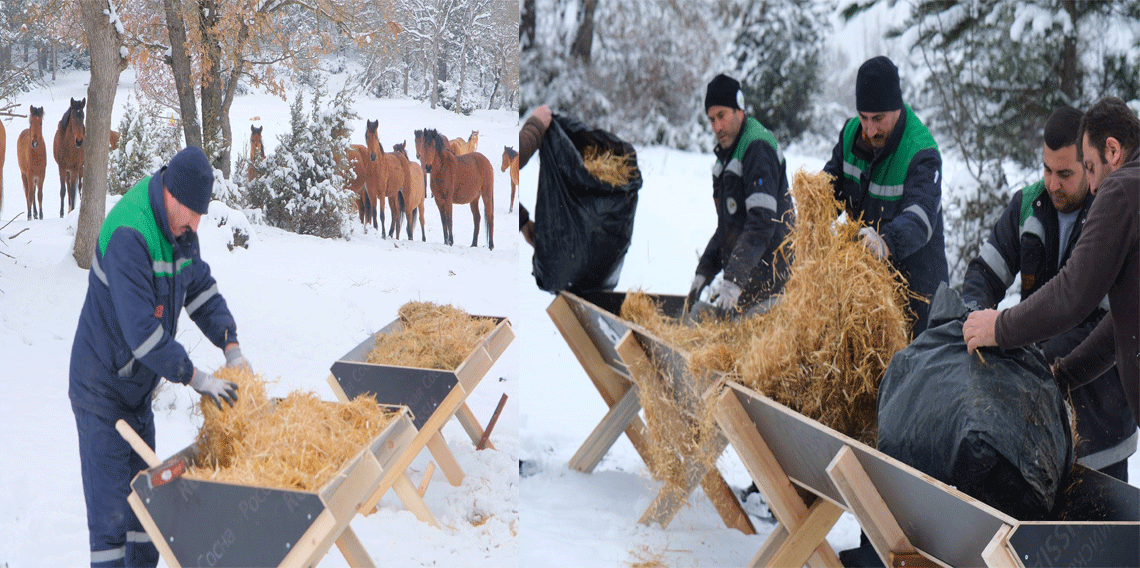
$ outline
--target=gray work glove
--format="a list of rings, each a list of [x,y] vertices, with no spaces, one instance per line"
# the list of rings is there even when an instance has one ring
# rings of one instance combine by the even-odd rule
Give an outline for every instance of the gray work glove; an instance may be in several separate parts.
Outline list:
[[[724,310],[732,309],[736,308],[742,289],[736,284],[730,280],[724,279],[718,289],[711,294],[710,298],[710,302],[719,309]]]
[[[694,305],[699,298],[701,293],[707,284],[707,279],[704,275],[696,274],[692,282],[689,293],[688,292],[686,303],[688,307]]]
[[[211,374],[195,368],[193,377],[188,385],[204,396],[210,397],[217,405],[220,410],[224,410],[220,401],[224,400],[232,407],[237,400],[237,393],[238,385],[232,382],[218,379]]]
[[[242,354],[239,346],[236,345],[224,353],[226,360],[225,367],[230,368],[245,367],[248,369],[252,370],[252,368]]]
[[[889,249],[885,241],[873,228],[867,227],[862,227],[858,233],[861,238],[861,242],[880,260],[886,260],[889,255]]]

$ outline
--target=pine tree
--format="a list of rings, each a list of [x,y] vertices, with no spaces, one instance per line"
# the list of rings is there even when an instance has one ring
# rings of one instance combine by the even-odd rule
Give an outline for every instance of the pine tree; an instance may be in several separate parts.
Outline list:
[[[351,109],[351,93],[346,90],[337,94],[328,108],[322,108],[322,93],[320,88],[312,90],[311,110],[307,116],[303,108],[303,96],[299,94],[290,107],[290,131],[280,136],[275,152],[267,160],[267,174],[251,181],[247,187],[247,197],[251,206],[262,209],[267,224],[293,232],[329,238],[344,237],[348,223],[348,212],[353,196],[347,189],[351,174],[345,155],[350,135],[349,122],[359,117]]]
[[[750,2],[741,14],[740,31],[730,49],[730,59],[735,65],[736,76],[741,82],[748,111],[785,143],[797,137],[810,126],[814,97],[819,90],[820,60],[824,45],[824,34],[830,29],[829,18],[835,3],[812,0],[795,0],[775,2]]]
[[[129,100],[124,107],[124,114],[118,127],[120,139],[118,148],[112,152],[110,160],[111,165],[108,180],[108,194],[122,195],[141,179],[153,173],[156,168],[154,162],[154,154],[150,138],[147,135],[147,120]]]

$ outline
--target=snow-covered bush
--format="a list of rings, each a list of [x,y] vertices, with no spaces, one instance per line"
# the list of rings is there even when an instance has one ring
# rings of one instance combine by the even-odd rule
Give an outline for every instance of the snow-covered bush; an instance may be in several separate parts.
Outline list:
[[[347,188],[353,174],[345,157],[350,134],[348,123],[358,117],[351,109],[351,94],[347,90],[339,92],[328,107],[322,105],[322,89],[312,89],[311,111],[306,115],[303,110],[303,96],[299,94],[290,107],[290,130],[278,136],[278,144],[273,154],[266,159],[266,174],[248,182],[245,202],[252,208],[261,209],[267,224],[293,232],[331,238],[344,237],[353,195]]]
[[[109,195],[123,195],[141,179],[155,172],[158,165],[155,160],[155,154],[148,132],[148,119],[128,100],[124,108],[124,114],[117,128],[120,136],[117,149],[113,150],[110,156],[107,188]]]

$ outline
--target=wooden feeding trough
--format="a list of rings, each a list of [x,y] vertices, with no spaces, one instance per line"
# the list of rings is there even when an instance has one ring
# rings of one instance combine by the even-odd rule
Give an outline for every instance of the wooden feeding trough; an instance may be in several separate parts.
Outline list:
[[[362,505],[369,496],[394,486],[404,476],[402,464],[416,434],[408,409],[400,408],[397,416],[358,454],[342,466],[333,479],[316,491],[300,491],[188,478],[183,474],[199,453],[192,445],[163,462],[122,419],[116,427],[151,467],[135,476],[128,501],[167,565],[172,567],[201,565],[305,567],[315,566],[335,542],[350,566],[375,566],[349,525],[356,514],[365,510]]]
[[[426,445],[451,485],[461,485],[464,474],[442,436],[441,430],[451,417],[456,416],[474,444],[478,445],[484,436],[484,430],[466,403],[466,399],[514,339],[513,330],[508,319],[501,317],[487,317],[495,322],[495,326],[454,370],[443,370],[368,363],[366,359],[378,336],[403,330],[403,322],[398,318],[359,344],[332,365],[328,382],[340,401],[347,401],[361,394],[373,395],[380,404],[409,406],[412,414],[412,421],[418,432],[410,445],[410,451],[397,466],[404,470]],[[421,483],[418,491],[407,482],[396,487],[401,502],[422,521],[439,526],[421,498],[430,479],[430,468]],[[365,511],[372,511],[388,488],[380,488],[366,501]],[[493,448],[488,439],[482,447]]]
[[[618,316],[625,294],[612,292],[591,293],[583,296],[562,292],[546,310],[610,409],[569,462],[571,468],[588,473],[592,471],[623,431],[647,465],[653,460],[646,436],[646,425],[638,415],[641,406],[633,376],[654,381],[669,381],[682,407],[693,409],[702,393],[695,392],[686,354],[665,343],[643,328]],[[666,527],[699,483],[728,527],[753,535],[756,531],[736,496],[716,468],[694,461],[687,464],[684,474],[685,487],[679,492],[662,489],[639,521],[646,524],[656,522]],[[667,317],[680,318],[685,298],[680,296],[651,295]],[[727,440],[717,432],[713,447],[717,455],[727,446]]]
[[[1075,466],[1068,488],[1058,492],[1055,510],[1063,521],[1021,522],[895,459],[804,416],[731,380],[715,405],[716,420],[736,450],[779,523],[759,552],[745,566],[841,566],[825,537],[844,509],[855,516],[886,566],[998,566],[1019,567],[1046,566],[1140,566],[1140,489],[1079,465]]]

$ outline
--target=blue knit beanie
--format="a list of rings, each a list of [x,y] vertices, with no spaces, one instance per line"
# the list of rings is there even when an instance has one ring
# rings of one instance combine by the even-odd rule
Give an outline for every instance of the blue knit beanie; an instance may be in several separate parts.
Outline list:
[[[164,185],[177,200],[181,204],[200,214],[206,215],[212,195],[212,189],[214,181],[213,169],[204,153],[200,148],[193,146],[188,146],[174,156],[162,172],[162,180]]]
[[[878,56],[864,62],[858,71],[856,83],[856,111],[871,113],[898,110],[903,108],[899,75],[897,68],[890,59],[884,56]]]

